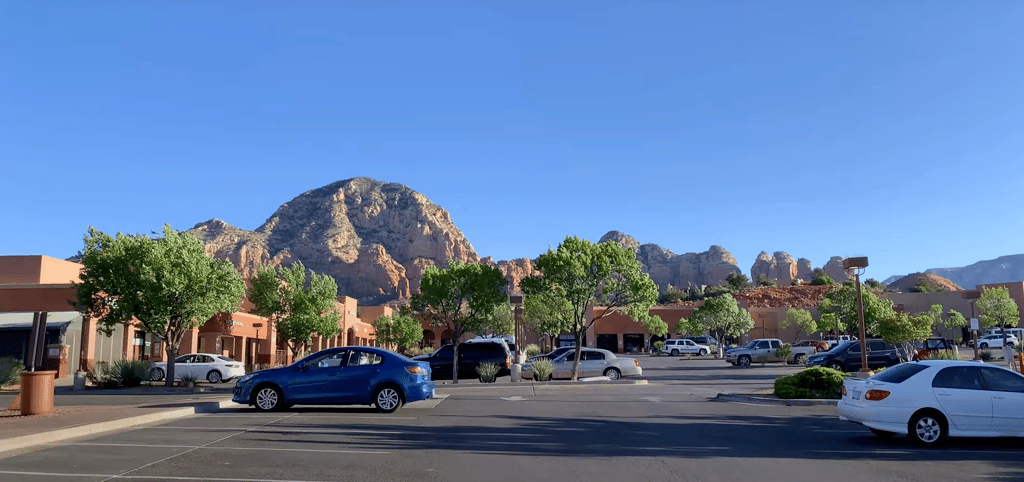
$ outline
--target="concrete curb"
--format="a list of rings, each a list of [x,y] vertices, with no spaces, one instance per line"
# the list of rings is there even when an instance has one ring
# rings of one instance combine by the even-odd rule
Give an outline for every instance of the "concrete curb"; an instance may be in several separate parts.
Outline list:
[[[230,399],[218,401],[198,403],[190,407],[169,410],[131,417],[89,424],[6,439],[0,447],[0,453],[82,437],[106,433],[143,425],[186,417],[200,413],[216,412],[233,403]]]
[[[746,395],[741,394],[719,393],[713,400],[728,402],[736,402],[792,406],[833,406],[837,404],[838,400],[809,399],[782,399],[772,396]]]

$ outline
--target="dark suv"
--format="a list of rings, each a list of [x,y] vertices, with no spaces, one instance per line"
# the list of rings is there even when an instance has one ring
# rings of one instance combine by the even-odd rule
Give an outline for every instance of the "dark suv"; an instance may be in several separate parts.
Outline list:
[[[699,345],[713,346],[718,344],[717,340],[712,336],[698,336],[688,335],[681,338],[688,339]]]
[[[497,376],[509,375],[512,356],[505,343],[493,342],[479,342],[475,343],[459,343],[459,379],[479,377],[476,369],[479,364],[489,362],[499,365],[500,369]],[[433,380],[452,379],[453,357],[454,346],[450,345],[444,345],[436,351],[424,357],[415,357],[421,361],[426,361],[430,364]]]
[[[826,352],[813,354],[807,357],[806,366],[823,366],[846,372],[855,372],[861,370],[861,347],[860,341],[845,341]],[[867,357],[869,369],[881,368],[895,365],[903,361],[910,360],[905,347],[888,343],[880,339],[866,339],[867,349]]]

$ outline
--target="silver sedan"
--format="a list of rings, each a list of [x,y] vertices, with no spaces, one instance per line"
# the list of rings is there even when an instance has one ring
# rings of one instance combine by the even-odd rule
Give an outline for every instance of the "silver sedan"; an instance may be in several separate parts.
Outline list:
[[[605,376],[613,380],[626,376],[642,376],[642,369],[636,359],[632,358],[619,357],[610,351],[602,349],[588,348],[582,348],[579,371],[579,378]],[[570,379],[576,351],[568,351],[551,360],[554,367],[552,378]],[[527,362],[522,369],[522,377],[528,379],[533,379],[532,362]]]

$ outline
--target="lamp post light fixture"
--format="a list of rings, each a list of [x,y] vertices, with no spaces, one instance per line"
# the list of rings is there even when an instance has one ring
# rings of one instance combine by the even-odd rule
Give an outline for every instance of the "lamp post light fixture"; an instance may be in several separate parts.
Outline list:
[[[256,338],[255,351],[254,364],[259,364],[258,358],[260,349],[260,345],[259,330],[263,327],[263,323],[255,322],[257,323],[253,323],[253,327],[255,328],[256,332]]]
[[[843,259],[843,267],[848,273],[852,272],[855,278],[855,282],[857,293],[857,305],[861,351],[861,369],[855,376],[866,379],[871,373],[868,364],[866,352],[866,331],[863,311],[863,307],[861,287],[859,276],[868,265],[868,257],[852,257]]]
[[[977,322],[975,312],[975,301],[981,297],[981,290],[965,290],[962,295],[964,299],[968,300],[971,305],[971,318],[970,323],[975,325],[970,325],[973,342],[974,360],[979,359],[979,355],[977,339]]]

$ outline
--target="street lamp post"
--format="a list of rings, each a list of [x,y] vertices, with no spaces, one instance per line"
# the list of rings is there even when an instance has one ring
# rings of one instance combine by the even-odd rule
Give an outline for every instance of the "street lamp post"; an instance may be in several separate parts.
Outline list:
[[[971,319],[970,323],[976,323],[975,310],[975,301],[980,298],[981,294],[980,290],[965,290],[962,296],[970,302],[971,306]],[[974,359],[977,360],[979,356],[977,338],[977,329],[973,326],[971,326],[971,331],[973,342]]]
[[[868,257],[854,257],[843,259],[843,265],[844,269],[854,274],[857,293],[857,304],[861,351],[861,369],[856,375],[861,378],[867,378],[871,373],[868,364],[866,350],[867,346],[866,341],[866,331],[864,319],[861,287],[859,276],[868,265]]]
[[[255,357],[254,355],[254,365],[259,365],[258,357],[260,349],[260,344],[259,331],[261,327],[263,327],[262,323],[256,322],[258,323],[253,323],[253,327],[255,328],[256,332]]]

